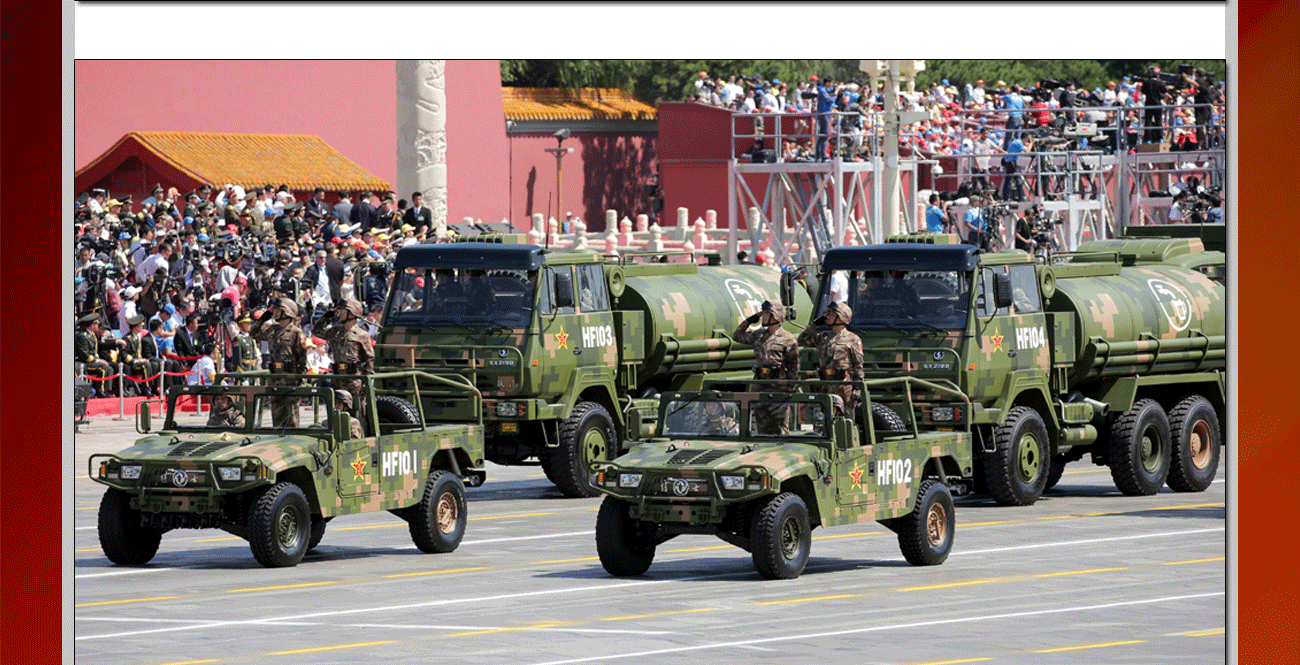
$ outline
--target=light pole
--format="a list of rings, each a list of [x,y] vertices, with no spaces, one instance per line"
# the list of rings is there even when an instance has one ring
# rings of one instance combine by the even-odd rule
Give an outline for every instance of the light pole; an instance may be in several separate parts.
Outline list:
[[[547,152],[555,153],[557,165],[556,175],[557,181],[555,218],[559,219],[560,215],[559,211],[563,209],[561,205],[562,199],[562,157],[566,154],[573,152],[573,148],[564,148],[562,145],[563,141],[571,135],[570,129],[562,128],[554,132],[553,136],[557,139],[557,147],[544,149]]]

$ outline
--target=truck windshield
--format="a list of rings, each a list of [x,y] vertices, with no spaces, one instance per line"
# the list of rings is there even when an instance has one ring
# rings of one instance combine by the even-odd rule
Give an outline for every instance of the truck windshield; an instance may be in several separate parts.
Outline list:
[[[537,277],[536,271],[466,269],[462,268],[408,268],[394,277],[393,293],[384,325],[414,325],[435,327],[445,325],[454,325],[472,328],[498,326],[513,328],[527,326],[531,320]]]
[[[970,276],[964,272],[950,271],[873,270],[869,271],[836,271],[828,277],[829,288],[825,288],[817,311],[824,313],[832,297],[838,300],[846,299],[853,312],[851,327],[862,330],[874,330],[908,328],[931,328],[945,330],[959,330],[965,327],[969,305]]]

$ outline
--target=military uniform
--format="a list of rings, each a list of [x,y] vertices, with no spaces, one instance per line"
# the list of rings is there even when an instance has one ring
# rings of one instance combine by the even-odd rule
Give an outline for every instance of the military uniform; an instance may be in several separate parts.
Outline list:
[[[256,345],[250,334],[241,330],[235,337],[232,352],[232,358],[236,372],[250,372],[259,369]],[[251,316],[245,312],[236,323],[252,322]]]
[[[775,379],[773,383],[756,384],[756,389],[763,391],[783,391],[783,381],[799,379],[798,341],[792,333],[779,327],[772,330],[765,326],[753,331],[748,328],[754,320],[753,317],[743,320],[732,334],[732,338],[739,343],[752,345],[755,355],[754,378],[758,380]],[[754,414],[756,423],[762,433],[789,434],[788,407],[775,405],[756,408]],[[771,312],[779,322],[785,320],[785,308],[777,303],[770,305]]]
[[[225,397],[225,404],[219,407],[214,405],[212,409],[207,423],[207,427],[242,429],[245,425],[245,417],[241,408],[229,397]]]
[[[333,370],[334,374],[339,376],[373,374],[374,353],[371,343],[371,336],[358,323],[365,314],[359,301],[353,300],[346,300],[345,311],[352,317],[346,324],[333,319],[319,332],[319,336],[327,340],[334,361]],[[348,390],[354,397],[351,413],[359,418],[365,418],[366,395],[364,381],[353,378],[335,378],[334,383],[335,389]]]
[[[359,439],[364,438],[364,432],[360,419],[349,415],[349,437],[352,439]],[[336,401],[342,402],[347,409],[352,409],[352,401],[351,392],[344,390],[335,390]]]
[[[862,342],[859,337],[845,328],[837,332],[833,330],[818,330],[817,326],[809,325],[798,337],[799,345],[816,347],[818,354],[818,377],[826,381],[860,381],[864,379]],[[823,392],[838,395],[844,400],[845,412],[851,415],[858,401],[858,390],[849,385],[824,386]],[[847,306],[840,304],[837,309],[844,320],[851,320],[852,314]]]
[[[307,363],[303,332],[296,322],[298,310],[296,304],[286,300],[281,302],[282,319],[274,320],[265,317],[254,323],[251,333],[255,339],[267,341],[269,346],[270,370],[271,374],[305,374]],[[276,398],[272,403],[273,424],[277,427],[297,427],[299,419],[296,398]],[[272,378],[267,380],[267,386],[300,386],[300,378]]]
[[[734,418],[724,413],[714,415],[707,415],[699,433],[706,436],[710,435],[733,436],[738,435],[739,431],[739,424]]]
[[[93,369],[95,378],[104,378],[112,375],[113,371],[110,364],[99,358],[98,352],[99,342],[95,334],[86,327],[81,327],[74,336],[74,361],[85,364],[88,376]],[[99,315],[96,311],[82,316],[78,321],[84,326],[99,320]],[[107,390],[106,382],[93,382],[94,390],[100,395],[106,394]]]

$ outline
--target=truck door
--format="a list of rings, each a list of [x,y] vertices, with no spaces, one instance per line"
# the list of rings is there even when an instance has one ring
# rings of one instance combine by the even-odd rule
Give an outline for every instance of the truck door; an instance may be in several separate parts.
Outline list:
[[[1050,352],[1047,339],[1046,319],[1039,294],[1037,276],[1034,265],[1014,265],[1008,267],[1013,291],[1013,303],[1009,314],[1013,331],[1011,347],[1014,353],[1012,367],[1017,370],[1037,368],[1045,372],[1050,371]]]
[[[601,367],[616,368],[618,361],[618,347],[614,332],[614,324],[603,266],[599,264],[574,265],[577,304],[579,313],[577,341],[574,351],[577,355],[579,367]]]
[[[549,379],[543,382],[542,393],[557,394],[567,386],[569,373],[581,362],[585,362],[582,346],[582,321],[577,307],[579,297],[573,266],[567,265],[558,265],[545,268],[539,303],[539,344],[541,348],[545,374]]]

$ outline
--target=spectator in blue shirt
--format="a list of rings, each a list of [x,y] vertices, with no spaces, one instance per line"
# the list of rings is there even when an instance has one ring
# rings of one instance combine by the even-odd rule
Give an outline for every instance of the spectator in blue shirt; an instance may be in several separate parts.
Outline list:
[[[937,193],[932,193],[929,198],[929,204],[925,211],[927,231],[934,233],[942,233],[947,220],[947,215],[939,196]]]
[[[1003,178],[1000,195],[1001,200],[1025,200],[1023,176],[1019,175],[1018,159],[1021,152],[1028,151],[1032,144],[1032,137],[1027,135],[1023,139],[1015,138],[1008,144],[1005,150],[1006,154],[1002,159],[1002,165],[1005,174]]]
[[[836,98],[836,89],[831,78],[827,77],[816,89],[817,139],[815,150],[816,161],[821,162],[827,160],[826,146],[829,134],[830,124],[830,114],[834,109]],[[817,77],[813,76],[812,80],[816,81]]]
[[[963,227],[967,235],[967,243],[987,251],[989,247],[989,241],[986,231],[987,224],[983,209],[984,201],[983,197],[977,195],[970,197],[970,206],[964,215]]]
[[[1024,98],[1020,94],[1020,85],[1015,85],[1002,96],[1003,107],[1008,110],[1006,125],[1006,132],[1004,148],[1013,140],[1019,137],[1021,128],[1023,128],[1023,110],[1025,106]]]

